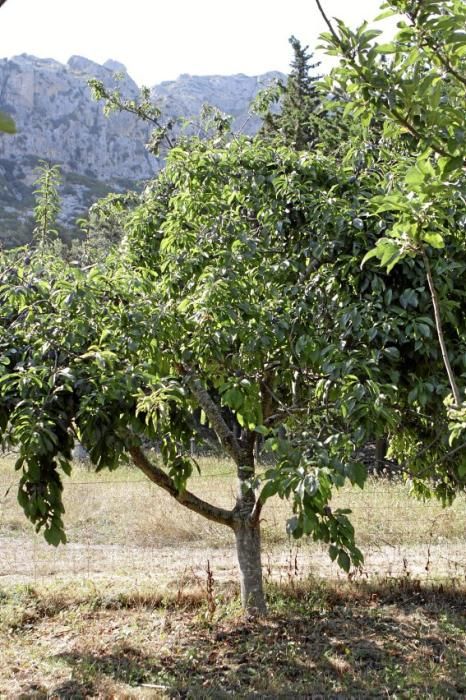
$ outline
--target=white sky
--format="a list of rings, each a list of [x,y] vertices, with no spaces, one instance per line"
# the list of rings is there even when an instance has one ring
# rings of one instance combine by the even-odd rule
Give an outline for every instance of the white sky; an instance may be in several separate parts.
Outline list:
[[[9,57],[22,53],[53,58],[65,63],[71,55],[77,54],[102,64],[110,57],[126,65],[129,73],[137,83],[151,86],[163,80],[175,79],[181,72],[200,75],[244,73],[253,75],[276,69],[287,73],[291,56],[288,38],[292,33],[304,44],[309,44],[311,50],[316,46],[318,34],[326,29],[313,0],[237,0],[226,2],[219,0],[8,0],[0,10],[0,57]],[[354,27],[364,19],[371,20],[378,14],[381,0],[321,0],[328,15],[341,18]],[[323,70],[328,66],[328,58],[324,58]]]

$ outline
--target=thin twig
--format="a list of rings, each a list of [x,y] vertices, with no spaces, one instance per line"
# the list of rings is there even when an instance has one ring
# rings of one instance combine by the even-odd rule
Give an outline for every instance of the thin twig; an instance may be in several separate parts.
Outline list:
[[[442,323],[440,305],[432,274],[430,263],[427,254],[423,248],[422,255],[424,263],[434,311],[434,318],[442,356],[454,398],[456,408],[461,408],[461,397],[457,382],[449,359],[446,344],[444,337]]]

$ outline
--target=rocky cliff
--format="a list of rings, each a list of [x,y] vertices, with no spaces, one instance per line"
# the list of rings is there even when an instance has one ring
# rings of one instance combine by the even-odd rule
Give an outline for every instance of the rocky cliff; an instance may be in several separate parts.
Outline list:
[[[81,215],[93,201],[113,190],[123,190],[151,177],[160,166],[160,162],[148,154],[145,146],[149,133],[148,126],[127,113],[115,113],[108,118],[103,115],[102,105],[92,100],[86,80],[92,77],[102,80],[108,87],[115,87],[115,73],[119,74],[118,88],[125,97],[137,98],[138,87],[120,63],[111,60],[102,65],[74,55],[65,65],[51,59],[39,59],[33,56],[23,55],[13,58],[0,60],[0,109],[10,113],[16,121],[18,132],[15,136],[0,134],[0,237],[9,245],[21,243],[28,239],[32,230],[31,211],[33,206],[32,185],[37,175],[35,169],[40,159],[61,164],[63,172],[63,219],[68,224]],[[252,132],[258,124],[248,116],[248,107],[260,87],[281,76],[275,72],[256,77],[242,75],[226,76],[201,76],[181,75],[176,81],[167,81],[153,87],[150,94],[167,116],[195,117],[204,103],[208,103],[233,116],[235,128]]]

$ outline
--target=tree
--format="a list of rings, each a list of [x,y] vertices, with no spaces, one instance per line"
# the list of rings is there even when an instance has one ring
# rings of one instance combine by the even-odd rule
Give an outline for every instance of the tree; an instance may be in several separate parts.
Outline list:
[[[244,608],[253,611],[264,611],[260,558],[260,516],[264,502],[274,495],[290,499],[294,513],[287,525],[293,537],[309,536],[329,543],[329,554],[346,570],[363,562],[346,510],[332,510],[331,493],[347,480],[362,487],[367,474],[359,450],[371,438],[387,435],[392,456],[422,496],[434,494],[447,504],[465,486],[466,456],[457,418],[457,443],[447,405],[449,390],[422,256],[400,255],[392,272],[362,260],[397,225],[399,209],[381,207],[380,197],[391,203],[391,189],[404,187],[407,167],[417,167],[416,143],[405,142],[406,135],[388,131],[379,146],[354,170],[353,158],[364,149],[364,140],[350,144],[348,158],[324,152],[324,144],[312,154],[260,138],[205,141],[188,138],[170,151],[163,171],[121,221],[125,234],[118,253],[87,270],[38,253],[27,257],[20,250],[2,254],[0,265],[0,427],[4,444],[18,448],[19,500],[27,515],[52,545],[64,541],[61,473],[69,473],[72,445],[79,437],[97,468],[117,468],[122,458],[130,458],[153,481],[188,508],[232,529],[236,538]],[[442,195],[434,210],[446,229],[444,249],[431,244],[439,239],[421,237],[442,307],[444,337],[456,376],[465,372],[466,338],[461,193],[446,200]],[[221,508],[193,495],[187,487],[195,464],[189,453],[190,440],[198,435],[193,415],[199,408],[236,466],[239,490],[232,509]],[[272,467],[258,471],[253,447],[259,435],[275,458]],[[143,446],[146,438],[159,440],[160,458],[152,459]],[[340,90],[348,105],[353,92]]]
[[[20,500],[27,514],[52,544],[63,540],[60,470],[69,471],[72,442],[78,436],[98,468],[116,468],[122,453],[129,453],[140,470],[184,505],[235,530],[241,574],[243,603],[250,609],[264,610],[260,561],[260,512],[265,499],[276,493],[293,497],[296,515],[290,526],[297,532],[303,520],[306,533],[328,540],[344,568],[361,562],[361,554],[354,545],[352,528],[343,512],[330,510],[332,473],[329,468],[318,469],[314,462],[295,470],[296,450],[273,432],[295,412],[308,411],[306,404],[297,403],[292,389],[300,359],[292,349],[309,322],[301,297],[307,265],[305,253],[315,181],[328,179],[324,168],[299,158],[295,152],[241,139],[219,149],[194,140],[189,149],[175,148],[170,152],[166,169],[139,207],[128,216],[127,236],[117,258],[87,272],[40,257],[22,265],[5,260],[2,287],[2,427],[5,442],[19,446]],[[235,506],[228,512],[196,498],[185,487],[194,466],[187,447],[195,431],[190,415],[200,406],[223,447],[237,465],[239,488]],[[261,477],[266,480],[258,498],[254,446],[256,437],[265,434],[282,458]],[[141,447],[142,436],[159,437],[166,471],[149,459]],[[341,466],[337,481],[361,481],[357,465]],[[240,436],[222,417],[222,405],[231,409],[241,430]],[[304,222],[300,227],[291,221],[293,205],[303,210]]]
[[[56,220],[60,210],[60,199],[58,189],[61,178],[60,168],[57,164],[53,166],[46,162],[42,162],[38,168],[38,176],[35,182],[36,188],[34,192],[36,203],[34,210],[34,216],[36,224],[33,233],[33,240],[35,245],[42,251],[58,240],[58,232],[56,228]]]
[[[316,88],[317,76],[310,73],[320,65],[320,63],[310,64],[312,56],[296,37],[291,36],[289,40],[294,54],[289,75],[286,84],[279,83],[276,90],[266,89],[256,101],[255,108],[264,117],[261,132],[264,136],[279,134],[284,143],[299,150],[310,150],[318,140],[321,117],[319,113],[322,105],[322,100]],[[280,101],[280,107],[278,112],[270,111],[269,98]],[[261,104],[265,95],[265,104]]]
[[[73,246],[73,257],[81,260],[83,264],[90,264],[104,261],[110,251],[118,247],[124,234],[123,226],[127,210],[138,202],[139,197],[134,191],[125,194],[111,193],[104,198],[99,200],[91,206],[86,217],[78,220],[83,238]]]

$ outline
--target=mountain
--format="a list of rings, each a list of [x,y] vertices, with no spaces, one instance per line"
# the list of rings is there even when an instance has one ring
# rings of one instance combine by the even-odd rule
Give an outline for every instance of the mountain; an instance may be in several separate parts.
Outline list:
[[[114,113],[108,119],[103,113],[103,105],[92,100],[87,80],[95,76],[108,87],[118,87],[124,97],[136,99],[140,91],[121,63],[111,60],[102,65],[75,55],[64,65],[52,59],[41,59],[25,54],[10,59],[0,59],[0,109],[14,116],[18,131],[15,136],[0,134],[0,240],[6,245],[17,245],[29,240],[32,231],[33,183],[37,176],[36,168],[40,160],[61,164],[63,174],[62,196],[63,202],[62,220],[68,227],[87,210],[90,204],[110,191],[119,191],[140,186],[161,167],[161,161],[151,156],[144,147],[151,129],[129,113]],[[151,96],[161,106],[164,116],[189,118],[197,116],[203,104],[208,103],[231,115],[234,127],[252,134],[257,128],[259,123],[248,115],[248,107],[260,88],[284,76],[272,71],[262,76],[251,77],[241,74],[230,76],[195,76],[184,74],[174,81],[166,81],[151,87]],[[120,76],[117,84],[115,80],[116,72]]]

